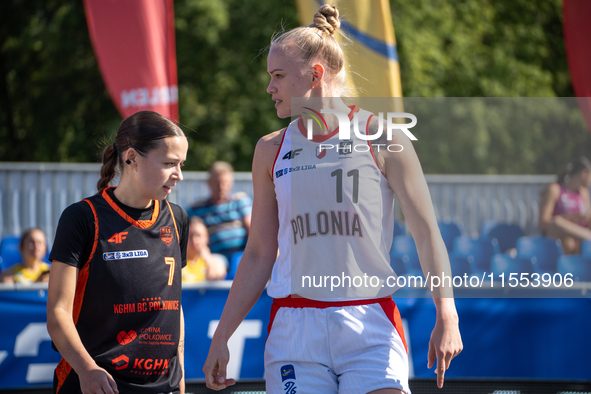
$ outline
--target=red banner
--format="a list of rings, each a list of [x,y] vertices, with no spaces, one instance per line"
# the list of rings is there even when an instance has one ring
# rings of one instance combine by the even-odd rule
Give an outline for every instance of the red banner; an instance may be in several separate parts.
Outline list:
[[[178,122],[178,95],[174,27],[174,15],[173,0],[84,0],[85,9],[90,36],[101,72],[109,93],[119,112],[125,118],[139,110],[152,110]]]
[[[563,5],[563,20],[565,41],[570,72],[575,94],[578,98],[579,105],[585,117],[588,126],[591,133],[591,21],[591,1],[587,0],[564,0]]]

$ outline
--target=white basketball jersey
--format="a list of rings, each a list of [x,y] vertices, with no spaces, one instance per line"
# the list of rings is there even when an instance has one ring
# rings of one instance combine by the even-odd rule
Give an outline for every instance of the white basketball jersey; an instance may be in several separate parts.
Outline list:
[[[316,135],[312,141],[306,137],[307,133],[301,118],[288,125],[273,167],[273,178],[278,205],[279,225],[278,241],[280,254],[274,266],[267,293],[272,297],[281,298],[293,294],[319,300],[372,298],[387,296],[397,289],[386,284],[386,277],[395,275],[390,266],[389,251],[392,243],[394,219],[394,194],[385,177],[378,167],[368,141],[363,140],[356,136],[351,122],[350,140],[339,140],[338,129],[329,134]],[[371,113],[352,107],[349,119],[356,112],[359,132],[366,134]]]

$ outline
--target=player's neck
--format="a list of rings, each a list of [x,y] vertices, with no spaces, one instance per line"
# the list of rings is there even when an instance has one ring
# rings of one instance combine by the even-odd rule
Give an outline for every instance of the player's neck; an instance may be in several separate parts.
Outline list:
[[[149,208],[152,204],[152,200],[139,195],[135,189],[126,184],[120,184],[113,192],[118,201],[127,206],[132,208],[143,209]]]
[[[323,97],[321,100],[322,105],[321,109],[337,110],[347,115],[350,115],[351,109],[343,101],[340,97],[335,97],[332,96],[328,97]],[[338,116],[334,114],[327,113],[323,115],[326,121],[327,126],[327,130],[323,131],[326,133],[331,133],[339,127],[339,121]]]

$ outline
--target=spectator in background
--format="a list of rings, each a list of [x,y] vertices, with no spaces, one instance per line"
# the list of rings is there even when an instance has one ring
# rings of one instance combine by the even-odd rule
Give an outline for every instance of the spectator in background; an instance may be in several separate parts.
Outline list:
[[[563,170],[558,174],[557,182],[551,184],[543,191],[540,212],[539,227],[545,236],[557,238],[561,240],[565,254],[576,254],[580,252],[581,240],[586,239],[591,239],[591,207],[588,187],[591,185],[591,163],[586,157],[580,157],[567,164]]]
[[[252,201],[245,193],[239,192],[231,195],[231,190],[234,184],[233,169],[229,163],[219,161],[212,164],[209,170],[208,185],[211,193],[208,199],[195,203],[188,211],[189,216],[199,216],[205,224],[209,233],[209,247],[212,253],[220,253],[229,261],[235,252],[244,251],[250,226]]]
[[[193,282],[221,280],[225,278],[227,272],[225,259],[221,255],[212,254],[208,246],[208,242],[209,238],[207,229],[202,219],[196,216],[190,219],[188,240],[187,247],[187,264],[182,271],[182,278],[183,282]]]
[[[47,243],[45,234],[40,228],[32,228],[24,232],[20,240],[19,249],[22,256],[22,262],[9,267],[0,274],[0,283],[13,283],[28,284],[36,282],[47,282],[49,278],[50,265],[40,260],[47,254]]]

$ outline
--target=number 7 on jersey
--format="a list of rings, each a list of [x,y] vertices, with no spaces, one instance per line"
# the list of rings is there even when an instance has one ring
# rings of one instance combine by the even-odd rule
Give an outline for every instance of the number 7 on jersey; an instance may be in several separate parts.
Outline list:
[[[170,266],[169,270],[169,274],[168,285],[171,286],[173,282],[174,277],[175,261],[174,257],[165,257],[165,264]]]

